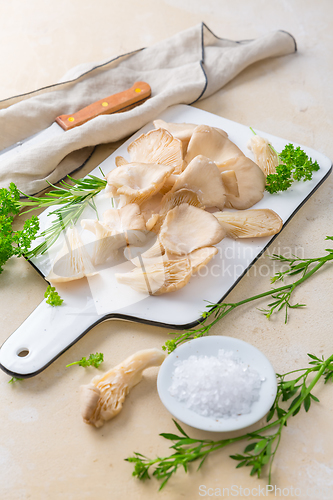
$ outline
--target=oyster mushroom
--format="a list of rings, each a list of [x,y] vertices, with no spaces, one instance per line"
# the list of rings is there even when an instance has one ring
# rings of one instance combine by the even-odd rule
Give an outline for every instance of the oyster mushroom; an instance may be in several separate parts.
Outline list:
[[[162,225],[159,235],[161,243],[166,250],[177,255],[186,255],[199,248],[213,245],[221,241],[225,237],[225,232],[214,216],[208,212],[187,204],[183,204],[174,208],[168,212]]]
[[[160,192],[159,192],[140,205],[141,214],[142,214],[147,224],[151,217],[159,213],[160,209],[161,202],[163,197]]]
[[[81,412],[84,422],[99,428],[107,421],[116,416],[121,410],[125,399],[131,389],[141,381],[143,371],[148,368],[154,366],[160,366],[166,357],[165,353],[159,349],[153,348],[139,351],[134,354],[103,375],[94,377],[89,385],[84,385],[80,387],[80,404]]]
[[[186,164],[189,164],[191,160],[197,156],[202,155],[212,160],[218,167],[228,159],[237,156],[243,156],[242,152],[233,142],[228,139],[227,135],[223,130],[207,126],[208,125],[200,125],[194,130],[188,146],[187,153],[185,159]]]
[[[194,274],[203,267],[218,253],[218,249],[213,246],[205,247],[195,250],[186,256],[190,260],[191,267],[191,274]],[[183,259],[185,256],[180,256],[173,254],[170,252],[166,251],[164,255],[164,260],[169,259],[167,260],[172,260]]]
[[[160,213],[162,215],[166,215],[169,210],[184,203],[200,208],[204,208],[204,207],[199,199],[198,195],[190,189],[182,188],[181,189],[166,194],[163,198],[161,202]]]
[[[165,181],[159,192],[163,195],[170,191],[174,185],[179,175],[171,174]]]
[[[122,207],[130,203],[136,203],[141,204],[160,190],[168,176],[172,173],[174,167],[165,165],[138,163],[130,163],[118,167],[114,169],[106,176],[108,184],[110,188],[112,196],[120,196],[120,202],[119,206]]]
[[[129,163],[126,159],[121,156],[117,156],[115,159],[115,163],[117,167],[124,166],[122,165],[127,165]]]
[[[95,236],[96,240],[93,247],[92,256],[92,262],[96,265],[103,264],[109,259],[115,259],[119,249],[126,246],[126,238],[125,233],[115,233],[108,225],[97,220],[89,219],[83,219],[81,223],[82,228],[92,232]]]
[[[80,224],[84,229],[88,230],[94,234],[96,240],[93,249],[93,254],[92,258],[94,265],[104,264],[108,259],[116,257],[118,250],[131,242],[135,242],[140,235],[137,234],[146,230],[145,219],[140,212],[140,207],[136,204],[129,204],[120,209],[110,209],[103,213],[104,222],[91,219],[83,219]]]
[[[183,163],[182,144],[180,140],[173,137],[170,133],[163,129],[159,129],[157,130],[153,130],[145,134],[143,134],[128,146],[128,150],[132,162],[151,163],[155,164],[172,166],[175,174],[181,173],[183,169]]]
[[[181,189],[184,188],[195,192],[202,205],[206,207],[216,207],[222,210],[225,204],[225,190],[221,175],[219,170],[213,161],[206,157],[198,154],[189,164],[181,175],[179,175],[174,185],[168,194],[176,192]]]
[[[182,142],[183,154],[185,156],[187,149],[188,144],[194,130],[197,126],[196,124],[180,123],[168,123],[163,120],[159,119],[152,122],[157,130],[161,128],[167,130],[173,137],[178,139]]]
[[[234,238],[252,238],[270,236],[278,233],[282,228],[283,222],[277,213],[269,209],[255,209],[236,212],[219,212],[213,213],[223,228],[226,230],[227,236]]]
[[[235,171],[231,170],[227,170],[222,172],[221,171],[221,176],[225,190],[226,194],[230,194],[236,196],[234,197],[239,197],[239,192],[237,179]]]
[[[116,274],[117,281],[122,284],[128,285],[136,291],[144,293],[149,293],[149,295],[159,295],[176,291],[184,287],[189,281],[192,275],[208,263],[218,251],[215,247],[210,247],[206,248],[201,248],[192,252],[186,256],[179,256],[171,253],[165,254],[156,262],[146,265],[144,260],[140,267],[137,267],[129,273],[120,274]]]
[[[203,267],[218,253],[218,249],[215,247],[204,247],[199,249],[198,249],[190,253],[188,257],[189,257],[192,269],[192,274],[194,274],[200,270]]]
[[[235,172],[238,190],[238,197],[230,193],[226,193],[226,202],[225,207],[243,210],[251,207],[262,199],[266,183],[266,177],[256,163],[244,155],[228,159],[222,164],[218,166],[221,173],[232,170]]]
[[[125,256],[137,267],[144,265],[148,265],[162,261],[165,254],[165,250],[158,237],[155,236],[152,240],[152,244],[147,250],[143,249],[144,251],[140,253],[140,247],[136,247],[133,245],[128,246],[125,251]]]
[[[159,295],[177,290],[185,286],[189,281],[192,275],[192,270],[189,258],[185,257],[181,259],[171,260],[166,260],[162,259],[156,263],[145,265],[143,262],[143,267],[137,267],[127,273],[118,273],[115,275],[118,282],[129,286],[137,291],[151,295]]]
[[[131,203],[119,209],[109,209],[103,213],[103,218],[106,225],[115,232],[122,232],[130,230],[142,230],[142,231],[146,229],[144,216],[142,214],[139,205],[135,203]]]
[[[272,174],[276,173],[276,168],[279,164],[279,158],[275,151],[271,147],[268,140],[257,135],[254,135],[250,140],[248,145],[249,149],[253,152],[255,158],[255,162],[261,169],[265,175]]]
[[[62,248],[56,257],[51,270],[46,279],[52,283],[65,282],[75,280],[94,275],[96,272],[89,255],[83,244],[76,227],[74,226],[67,229],[65,236],[65,242]]]

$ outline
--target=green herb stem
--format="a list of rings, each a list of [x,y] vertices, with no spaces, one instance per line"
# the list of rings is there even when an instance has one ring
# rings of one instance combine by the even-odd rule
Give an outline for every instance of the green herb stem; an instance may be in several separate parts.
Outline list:
[[[168,335],[178,335],[172,340],[168,340],[162,348],[171,352],[180,344],[188,340],[201,337],[207,335],[212,327],[216,324],[228,314],[237,308],[243,305],[266,297],[271,296],[278,300],[270,305],[270,309],[261,309],[265,314],[268,320],[273,313],[285,308],[285,322],[287,322],[289,308],[304,307],[304,304],[299,304],[291,305],[290,299],[295,289],[307,280],[329,261],[333,260],[333,250],[328,249],[328,254],[322,257],[315,259],[293,259],[288,270],[283,273],[279,273],[271,280],[275,281],[283,279],[284,276],[303,272],[302,277],[295,282],[281,286],[242,300],[235,303],[219,303],[207,306],[211,308],[208,312],[203,312],[203,320],[200,327],[178,334],[172,332]],[[298,267],[294,264],[301,260],[303,267]],[[209,323],[207,323],[208,318],[213,315],[216,317]],[[316,262],[318,263],[312,269],[308,270],[310,265]],[[287,260],[280,256],[283,262]],[[277,256],[272,256],[276,260]]]
[[[98,219],[98,213],[94,199],[95,196],[106,187],[107,181],[91,174],[85,178],[76,180],[69,176],[67,177],[76,185],[72,185],[65,181],[61,181],[58,186],[48,183],[53,190],[40,197],[26,195],[20,191],[22,195],[26,196],[27,200],[20,200],[17,202],[19,207],[31,207],[27,212],[42,208],[48,208],[52,206],[58,206],[55,210],[49,212],[47,216],[56,216],[49,227],[37,235],[45,240],[24,255],[29,259],[45,253],[58,239],[62,232],[69,226],[73,224],[75,225],[85,209],[89,206],[95,211]],[[101,170],[103,177],[105,175]]]

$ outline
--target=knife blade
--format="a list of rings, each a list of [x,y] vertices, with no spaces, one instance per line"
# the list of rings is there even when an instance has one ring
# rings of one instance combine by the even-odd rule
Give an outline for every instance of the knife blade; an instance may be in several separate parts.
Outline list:
[[[109,114],[127,111],[145,102],[151,96],[151,89],[148,83],[139,81],[134,83],[132,87],[123,91],[99,100],[83,108],[75,113],[67,115],[61,115],[57,117],[52,125],[45,129],[6,148],[0,152],[1,161],[6,160],[15,159],[16,155],[20,154],[29,148],[52,137],[58,136],[69,130],[81,125],[94,118],[100,115]]]

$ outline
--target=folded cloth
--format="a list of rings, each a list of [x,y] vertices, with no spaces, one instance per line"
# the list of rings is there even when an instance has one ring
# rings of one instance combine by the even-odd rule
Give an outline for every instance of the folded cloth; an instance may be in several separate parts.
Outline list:
[[[78,66],[69,71],[59,83],[25,94],[0,101],[0,151],[50,126],[58,115],[73,113],[93,102],[132,86],[135,81],[145,81],[150,84],[153,96],[143,104],[129,111],[117,114],[99,116],[80,126],[48,139],[17,154],[14,160],[0,155],[0,186],[7,187],[12,181],[26,194],[35,194],[49,186],[46,181],[55,183],[78,168],[92,153],[94,146],[119,140],[131,134],[156,117],[168,107],[175,104],[191,104],[214,93],[250,64],[266,58],[289,54],[297,50],[295,40],[289,33],[282,31],[273,32],[254,40],[233,41],[217,37],[202,23],[153,46],[135,51],[98,64],[91,63]]]

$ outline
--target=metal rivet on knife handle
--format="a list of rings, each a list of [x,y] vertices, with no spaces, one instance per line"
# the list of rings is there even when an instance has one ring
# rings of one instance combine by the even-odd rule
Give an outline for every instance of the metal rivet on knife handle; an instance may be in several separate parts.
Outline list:
[[[102,99],[90,105],[71,115],[60,115],[55,120],[65,131],[81,125],[94,118],[100,115],[126,111],[146,101],[151,96],[151,88],[146,82],[135,82],[131,88],[121,92]]]

